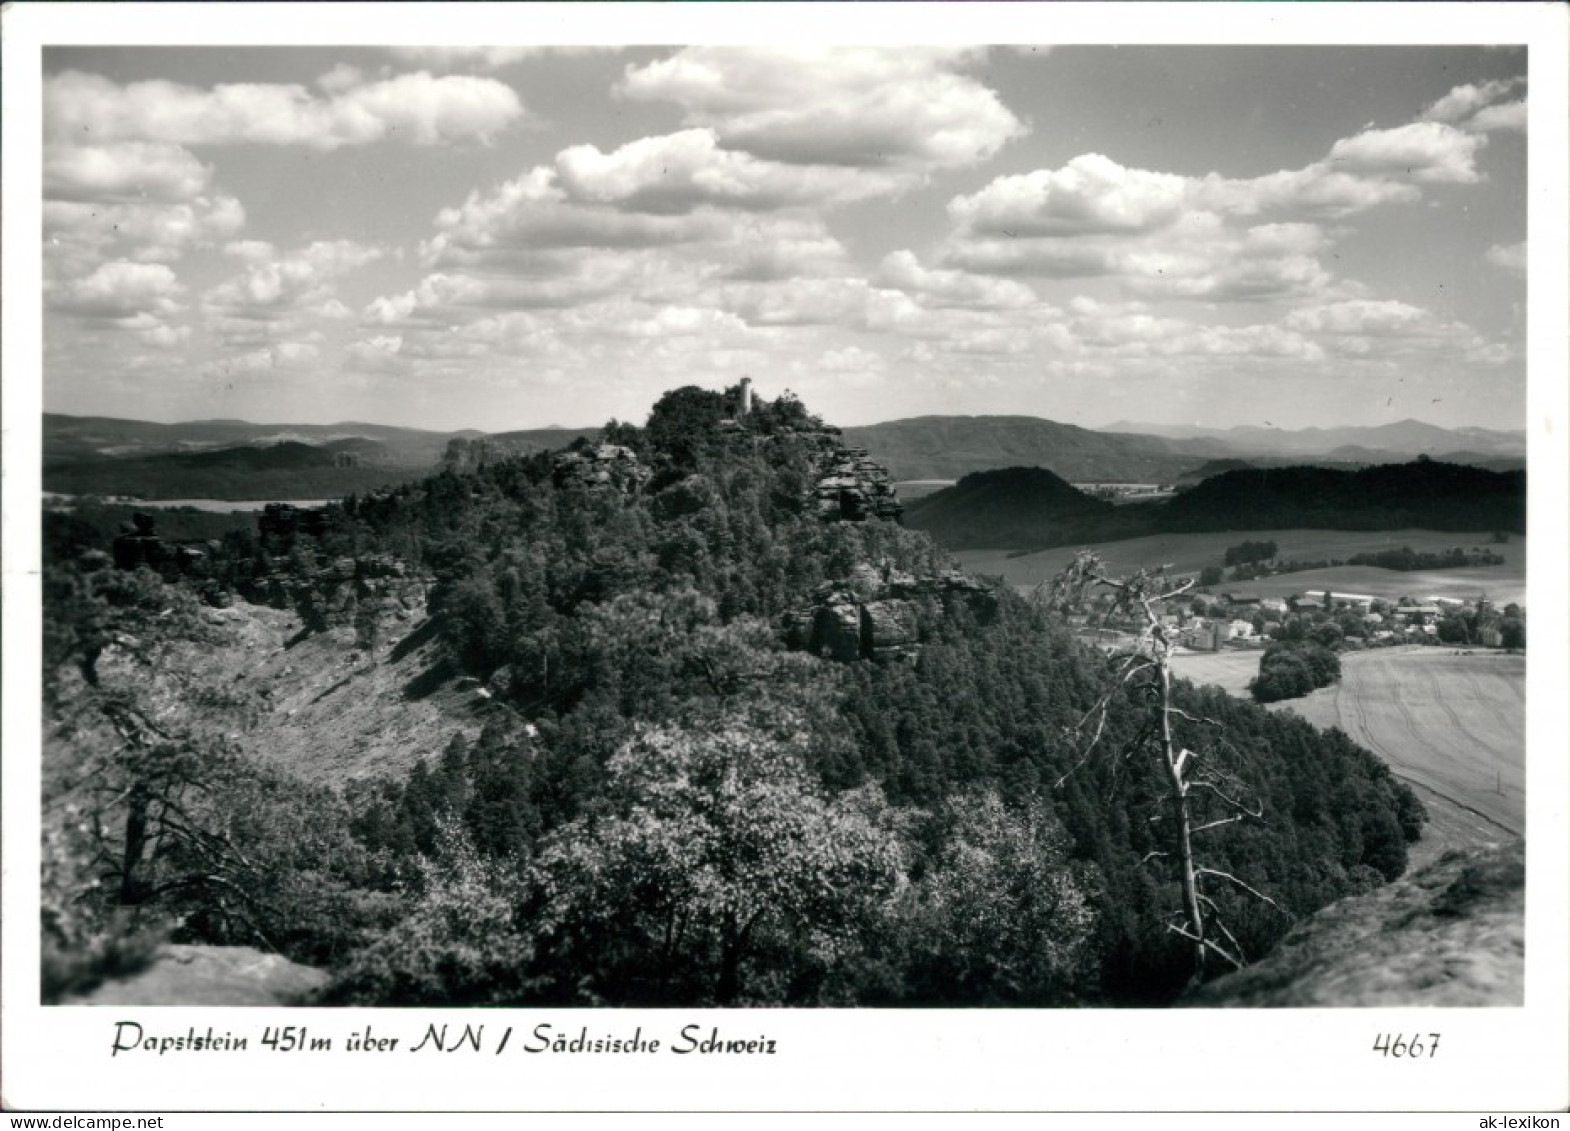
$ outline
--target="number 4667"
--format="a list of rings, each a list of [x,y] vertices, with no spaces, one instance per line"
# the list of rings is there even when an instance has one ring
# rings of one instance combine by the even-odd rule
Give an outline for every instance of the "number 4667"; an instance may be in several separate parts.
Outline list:
[[[1441,1034],[1428,1032],[1426,1044],[1423,1039],[1424,1034],[1418,1033],[1407,1039],[1400,1034],[1378,1034],[1373,1047],[1374,1052],[1393,1057],[1420,1058],[1426,1056],[1431,1058],[1437,1054]]]

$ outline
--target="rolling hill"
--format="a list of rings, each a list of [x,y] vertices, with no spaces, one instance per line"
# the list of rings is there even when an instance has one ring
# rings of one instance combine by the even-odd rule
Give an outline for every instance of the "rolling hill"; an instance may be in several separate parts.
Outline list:
[[[1015,466],[1043,467],[1068,481],[1170,482],[1206,458],[1234,454],[1211,442],[1102,432],[1026,416],[926,416],[842,430],[848,444],[867,449],[870,455],[888,468],[893,479],[957,479],[972,472]]]
[[[1489,458],[1526,455],[1525,431],[1500,431],[1473,427],[1449,429],[1408,418],[1391,424],[1326,428],[1288,429],[1250,425],[1223,429],[1183,425],[1168,425],[1119,422],[1100,430],[1107,433],[1136,433],[1182,441],[1204,440],[1233,448],[1233,454],[1326,455],[1346,447],[1384,456],[1397,455],[1409,457],[1424,454],[1437,458],[1448,453],[1466,452]]]
[[[564,447],[580,436],[593,435],[598,429],[547,428],[490,434],[469,430],[448,433],[352,422],[328,425],[262,424],[225,420],[171,424],[44,413],[44,489],[65,494],[128,495],[151,500],[194,497],[238,500],[299,497],[337,497],[403,481],[438,465],[452,440],[480,440],[506,454],[525,454]]]
[[[1495,530],[1525,533],[1525,471],[1499,472],[1421,459],[1405,464],[1381,465],[1353,471],[1317,467],[1245,468],[1222,472],[1163,502],[1138,504],[1098,511],[1064,495],[1065,482],[1044,490],[1045,470],[1017,468],[968,476],[955,485],[912,502],[906,513],[906,524],[924,530],[949,549],[1042,549],[1079,542],[1111,541],[1161,533],[1284,529],[1393,530],[1408,528],[1457,531]]]
[[[1048,469],[1019,467],[970,473],[953,486],[910,502],[905,514],[905,525],[924,531],[949,548],[1002,547],[1035,548],[1085,538],[1117,524],[1119,516],[1142,508],[1116,508],[1109,502],[1086,495]]]

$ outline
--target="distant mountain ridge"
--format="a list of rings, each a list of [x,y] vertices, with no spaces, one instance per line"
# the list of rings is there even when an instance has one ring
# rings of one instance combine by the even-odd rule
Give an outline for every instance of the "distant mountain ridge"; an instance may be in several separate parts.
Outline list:
[[[1346,466],[1404,461],[1419,455],[1460,463],[1477,463],[1499,471],[1514,466],[1500,461],[1525,459],[1525,435],[1478,429],[1447,429],[1413,420],[1391,425],[1296,430],[1250,427],[1226,429],[1129,424],[1094,430],[1028,416],[927,416],[843,429],[849,443],[864,447],[899,479],[957,479],[972,472],[1011,466],[1040,466],[1072,482],[1112,481],[1168,483],[1191,479],[1195,469],[1210,459],[1256,459]]]
[[[975,472],[1012,467],[1041,467],[1070,482],[1196,483],[1212,460],[1245,460],[1260,467],[1305,462],[1346,470],[1366,465],[1401,462],[1419,455],[1501,471],[1524,467],[1525,435],[1474,428],[1446,429],[1414,420],[1379,426],[1296,430],[1250,427],[1219,429],[1164,425],[1091,429],[1030,416],[924,416],[842,429],[848,445],[864,448],[898,480],[956,480]],[[370,471],[425,470],[437,464],[452,439],[484,440],[506,450],[524,453],[561,448],[599,429],[554,427],[487,433],[471,429],[447,432],[348,421],[331,424],[261,424],[225,419],[172,424],[48,413],[44,414],[44,465],[48,489],[76,493],[138,493],[150,498],[207,494],[182,480],[186,471],[209,473],[223,467],[258,475],[257,464],[269,462],[245,450],[286,444],[304,446],[274,453],[273,466],[320,467],[311,491],[335,495],[364,488]],[[288,488],[290,483],[251,478],[215,488],[229,493],[210,497],[256,497]],[[339,489],[332,469],[336,445],[351,445],[358,457]],[[186,456],[218,452],[236,453],[186,464]]]
[[[231,419],[197,421],[169,424],[108,417],[82,417],[56,413],[43,413],[44,463],[99,458],[113,459],[206,450],[297,443],[321,446],[351,440],[373,441],[382,446],[386,463],[425,468],[440,458],[449,440],[482,438],[545,447],[565,446],[578,436],[596,433],[598,428],[545,428],[492,434],[472,429],[442,431],[348,421],[329,424],[255,423]]]
[[[1524,456],[1527,451],[1525,430],[1502,431],[1474,427],[1446,428],[1410,418],[1389,424],[1295,429],[1250,425],[1223,428],[1119,422],[1097,430],[1113,434],[1132,432],[1175,440],[1206,440],[1234,446],[1239,454],[1333,454],[1339,449],[1350,448],[1384,455],[1395,454],[1408,456],[1466,452],[1487,456]]]
[[[841,429],[849,445],[866,448],[872,457],[887,466],[894,479],[956,479],[973,472],[1012,466],[1040,466],[1071,482],[1105,480],[1169,482],[1194,465],[1221,453],[1209,442],[1097,431],[1028,416],[927,416]]]

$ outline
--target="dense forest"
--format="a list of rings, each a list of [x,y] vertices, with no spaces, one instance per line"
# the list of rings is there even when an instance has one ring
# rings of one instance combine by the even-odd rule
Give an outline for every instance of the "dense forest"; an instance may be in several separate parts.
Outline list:
[[[254,944],[332,970],[331,1000],[362,1004],[762,1005],[984,1006],[1166,1003],[1221,966],[1200,970],[1169,918],[1180,902],[1160,767],[1148,757],[1155,679],[1075,641],[1055,611],[962,577],[928,535],[824,497],[847,458],[839,435],[787,397],[740,414],[739,392],[668,392],[642,427],[615,422],[567,452],[468,460],[419,481],[342,500],[306,522],[282,510],[179,555],[66,514],[45,514],[44,991],[51,1000],[142,961],[159,940]],[[1263,956],[1300,916],[1399,876],[1426,817],[1412,793],[1347,736],[1179,680],[1171,692],[1177,741],[1218,768],[1255,818],[1223,821],[1195,796],[1195,825],[1218,817],[1198,849],[1219,880],[1202,894],[1243,955]],[[403,700],[464,680],[488,701],[484,730],[420,750],[410,769],[332,785],[312,784],[239,753],[236,733],[268,724],[263,690],[203,665],[207,652],[231,646],[252,600],[295,610],[302,636],[353,627],[356,648],[385,659],[434,637],[441,657]],[[392,593],[416,594],[418,616],[394,617]]]
[[[949,549],[1040,549],[1083,542],[1108,541],[1156,534],[1285,529],[1390,530],[1416,527],[1435,530],[1525,532],[1526,492],[1525,470],[1497,472],[1419,457],[1410,463],[1373,466],[1354,471],[1310,466],[1236,469],[1219,473],[1164,501],[1131,504],[1095,512],[1086,505],[1089,498],[1058,479],[1053,490],[1043,490],[1043,476],[1057,478],[1040,468],[1013,468],[964,476],[953,486],[915,500],[907,511],[907,524],[927,532]]]

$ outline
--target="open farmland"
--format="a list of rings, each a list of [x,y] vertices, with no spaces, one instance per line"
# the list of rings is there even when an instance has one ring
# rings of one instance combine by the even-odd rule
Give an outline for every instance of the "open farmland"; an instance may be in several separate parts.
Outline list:
[[[1502,829],[1520,835],[1524,832],[1525,742],[1525,656],[1483,650],[1458,654],[1450,648],[1414,647],[1344,654],[1342,682],[1273,707],[1292,711],[1320,728],[1336,726],[1385,760],[1397,774],[1480,813]]]
[[[1524,763],[1525,757],[1524,656],[1481,650],[1462,653],[1447,647],[1399,647],[1342,654],[1343,680],[1306,697],[1269,705],[1271,710],[1292,711],[1320,728],[1339,727],[1357,742],[1379,755],[1401,777],[1424,788],[1425,802],[1435,795],[1459,807],[1451,823],[1474,826],[1468,842],[1482,843],[1524,830]],[[1258,667],[1261,652],[1179,653],[1175,665],[1177,675],[1242,696]]]
[[[1226,549],[1245,541],[1276,541],[1281,560],[1343,560],[1356,554],[1409,547],[1418,552],[1443,550],[1455,546],[1488,548],[1506,559],[1503,565],[1436,571],[1395,571],[1366,566],[1346,566],[1278,575],[1240,583],[1223,583],[1218,589],[1236,588],[1261,596],[1289,596],[1312,588],[1368,594],[1394,601],[1405,595],[1421,598],[1440,596],[1472,601],[1482,594],[1499,606],[1512,602],[1526,605],[1526,538],[1513,535],[1508,543],[1494,545],[1488,532],[1459,533],[1410,529],[1391,531],[1282,530],[1157,535],[1123,541],[1060,547],[1015,557],[1004,550],[965,550],[954,554],[967,571],[1001,577],[1015,587],[1026,591],[1062,570],[1081,548],[1096,551],[1113,574],[1169,563],[1176,574],[1197,574],[1204,566],[1221,566]]]
[[[1190,680],[1198,685],[1213,685],[1239,697],[1248,698],[1247,684],[1258,674],[1263,649],[1250,649],[1213,652],[1180,650],[1173,656],[1173,672],[1179,677]]]

